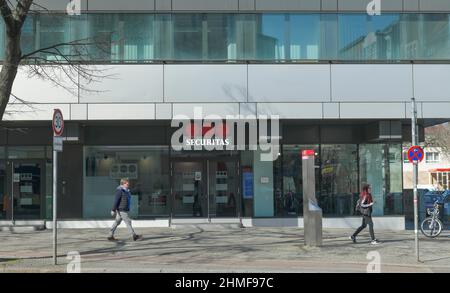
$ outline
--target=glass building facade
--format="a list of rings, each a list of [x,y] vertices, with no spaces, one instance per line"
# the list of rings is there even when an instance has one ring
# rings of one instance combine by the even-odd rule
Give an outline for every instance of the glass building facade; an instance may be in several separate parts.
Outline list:
[[[173,218],[235,218],[240,216],[260,218],[301,217],[303,213],[302,150],[311,149],[315,151],[316,196],[325,217],[343,217],[354,216],[354,208],[362,183],[369,182],[373,187],[373,196],[377,204],[374,210],[374,216],[403,215],[403,198],[401,144],[352,144],[282,145],[279,158],[273,162],[260,162],[258,151],[249,151],[216,153],[194,152],[187,154],[175,152],[168,146],[85,146],[80,148],[83,157],[82,176],[76,175],[82,183],[81,193],[76,192],[72,200],[79,203],[80,209],[76,216],[60,214],[61,219],[108,219],[115,189],[121,178],[130,178],[132,198],[132,217],[141,219]],[[0,149],[0,177],[1,219],[50,219],[52,214],[52,168],[51,157],[44,152],[50,147],[13,146]],[[64,182],[75,178],[64,179],[60,188],[62,200],[71,194]],[[70,201],[60,203],[62,210],[76,210],[77,206],[71,206]],[[14,204],[9,195],[14,195]],[[62,173],[64,178],[69,175]]]
[[[59,51],[74,60],[105,62],[123,62],[140,63],[160,61],[191,61],[214,62],[253,61],[284,62],[333,60],[338,61],[376,61],[445,60],[450,59],[450,15],[437,13],[385,13],[376,17],[355,13],[274,13],[240,14],[207,13],[141,14],[90,13],[74,17],[55,14],[30,15],[23,28],[23,53],[27,54],[41,48],[78,41],[89,46],[58,46]],[[37,62],[65,61],[55,56],[56,49],[50,49],[33,56]],[[4,47],[4,24],[0,30],[0,41]]]
[[[339,126],[333,139],[323,139],[320,129],[311,139],[303,139],[310,131],[310,121],[300,119],[287,122],[309,129],[283,137],[279,157],[276,161],[262,162],[258,151],[176,153],[170,146],[170,126],[164,118],[159,121],[122,121],[111,127],[109,121],[88,121],[86,112],[86,120],[72,122],[84,132],[77,141],[67,142],[60,163],[63,177],[58,184],[63,199],[60,203],[61,219],[109,219],[114,191],[122,177],[130,178],[132,198],[132,217],[143,219],[178,217],[251,217],[255,218],[302,217],[303,210],[302,150],[314,150],[316,197],[325,217],[354,217],[354,207],[363,183],[371,183],[376,204],[374,216],[404,215],[404,198],[402,180],[402,137],[376,143],[356,134],[364,131],[360,118],[356,124],[350,119],[344,122],[353,132],[341,139]],[[68,62],[61,56],[88,64],[150,63],[264,63],[377,62],[384,63],[450,60],[450,14],[388,13],[375,17],[356,13],[92,13],[71,17],[60,14],[45,14],[29,15],[23,29],[22,40],[22,54],[29,54],[29,62],[59,64]],[[50,219],[52,215],[52,162],[50,141],[41,141],[42,135],[37,140],[20,138],[29,145],[0,141],[0,219]],[[0,59],[4,50],[5,32],[3,22],[0,26]],[[320,122],[320,128],[338,121],[338,116]],[[161,99],[159,106],[173,101]],[[49,48],[36,53],[32,52],[42,48]],[[126,96],[120,102],[127,105]],[[191,102],[183,99],[179,104]]]

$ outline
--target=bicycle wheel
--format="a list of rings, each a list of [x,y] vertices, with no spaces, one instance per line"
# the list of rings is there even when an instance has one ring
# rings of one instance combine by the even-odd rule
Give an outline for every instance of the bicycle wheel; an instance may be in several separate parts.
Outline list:
[[[438,219],[432,220],[432,218],[427,218],[422,221],[421,226],[421,230],[422,232],[426,237],[433,238],[437,237],[441,232],[442,230],[442,222]]]

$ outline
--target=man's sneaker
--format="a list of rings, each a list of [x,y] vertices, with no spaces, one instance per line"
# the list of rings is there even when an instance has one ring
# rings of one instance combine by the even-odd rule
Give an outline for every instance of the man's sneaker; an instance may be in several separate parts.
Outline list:
[[[353,243],[356,243],[356,237],[352,235],[352,236],[349,237],[350,241],[351,239]]]
[[[375,239],[371,241],[372,246],[373,245],[380,244],[381,242],[379,240]]]
[[[109,236],[107,239],[110,241],[117,241],[117,239],[113,236]]]
[[[134,236],[133,234],[133,239],[134,241],[141,240],[142,239],[142,235],[139,235],[135,234]]]

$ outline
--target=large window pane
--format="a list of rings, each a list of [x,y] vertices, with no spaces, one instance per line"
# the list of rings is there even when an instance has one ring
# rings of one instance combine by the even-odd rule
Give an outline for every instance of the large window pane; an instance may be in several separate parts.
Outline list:
[[[140,60],[145,61],[155,59],[153,37],[153,14],[124,14],[122,22],[123,22],[123,60],[127,62]]]
[[[373,215],[378,216],[389,214],[402,214],[403,210],[402,187],[401,146],[396,144],[392,145],[384,144],[369,144],[360,146],[360,178],[361,184],[366,183],[371,184],[373,198],[375,202],[373,209]]]
[[[132,195],[132,209],[130,213],[132,216],[141,218],[168,215],[169,197],[170,192],[169,177],[168,147],[89,147],[85,149],[85,162],[83,212],[83,218],[106,218],[110,217],[109,212],[113,204],[115,188],[119,185],[121,178],[129,178],[130,182],[130,188]]]
[[[365,14],[343,14],[338,16],[339,26],[339,58],[346,60],[387,60],[398,59],[399,55],[400,32],[400,19],[398,14],[383,14],[379,16],[369,16]]]
[[[282,155],[275,163],[275,212],[276,216],[294,216],[303,215],[303,184],[302,161],[301,152],[304,150],[311,149],[315,151],[316,165],[319,166],[319,160],[318,153],[320,148],[316,145],[283,145]],[[319,168],[316,168],[316,190],[319,190],[319,175],[320,177]]]
[[[287,22],[286,15],[280,14],[267,14],[261,16],[257,18],[258,22],[257,25],[258,29],[257,34],[257,52],[256,57],[260,60],[284,60],[286,57],[285,47],[286,39],[286,30]]]
[[[174,33],[173,35],[174,39],[174,57],[178,60],[199,60],[203,59],[203,24],[204,14],[174,14],[172,18],[173,19]]]
[[[23,26],[22,39],[22,50],[25,54],[42,47],[93,37],[97,41],[97,45],[92,45],[88,56],[94,60],[114,62],[144,62],[154,60],[217,60],[221,61],[246,60],[278,61],[301,60],[339,60],[350,61],[379,60],[384,61],[407,60],[446,60],[450,58],[450,14],[432,13],[427,14],[411,13],[404,14],[386,13],[375,17],[360,13],[345,14],[327,13],[269,13],[247,14],[219,13],[185,13],[181,14],[121,13],[88,14],[76,17],[53,13],[49,14],[30,15]],[[38,56],[48,59],[56,59],[52,54],[43,52]],[[4,23],[0,29],[0,48],[4,37]],[[70,47],[61,47],[62,53],[74,53]],[[77,59],[79,54],[66,54],[73,59]]]
[[[358,197],[358,180],[357,149],[357,145],[348,144],[350,145],[321,145],[321,183],[320,196],[318,197],[319,205],[322,209],[324,215],[341,216],[345,216],[352,215],[354,211],[354,205]]]
[[[102,61],[117,61],[121,59],[120,44],[120,26],[119,22],[120,16],[119,14],[88,14],[89,28],[89,37],[95,41],[96,45],[90,47],[90,55],[92,59]]]
[[[319,59],[320,43],[320,14],[304,15],[302,14],[298,15],[294,14],[289,16],[288,39],[286,45],[288,46],[286,54],[288,59],[294,60],[301,59],[312,59],[316,60]]]

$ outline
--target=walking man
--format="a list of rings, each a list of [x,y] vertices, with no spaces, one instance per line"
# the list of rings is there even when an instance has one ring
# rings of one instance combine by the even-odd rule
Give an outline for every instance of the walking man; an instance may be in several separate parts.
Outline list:
[[[118,186],[116,190],[114,204],[110,214],[115,217],[115,221],[110,231],[110,235],[107,240],[113,241],[117,240],[114,236],[115,231],[122,221],[124,221],[134,241],[142,239],[142,235],[137,235],[132,227],[131,220],[128,214],[130,210],[131,204],[131,194],[129,188],[129,181],[126,177],[120,180],[120,186]]]
[[[370,243],[374,245],[380,243],[375,237],[374,233],[372,217],[371,218],[372,212],[372,207],[374,203],[372,198],[371,191],[371,186],[368,184],[364,184],[360,197],[360,211],[363,217],[362,221],[362,225],[358,228],[350,238],[356,244],[356,236],[364,229],[369,225],[369,230],[372,241]]]

